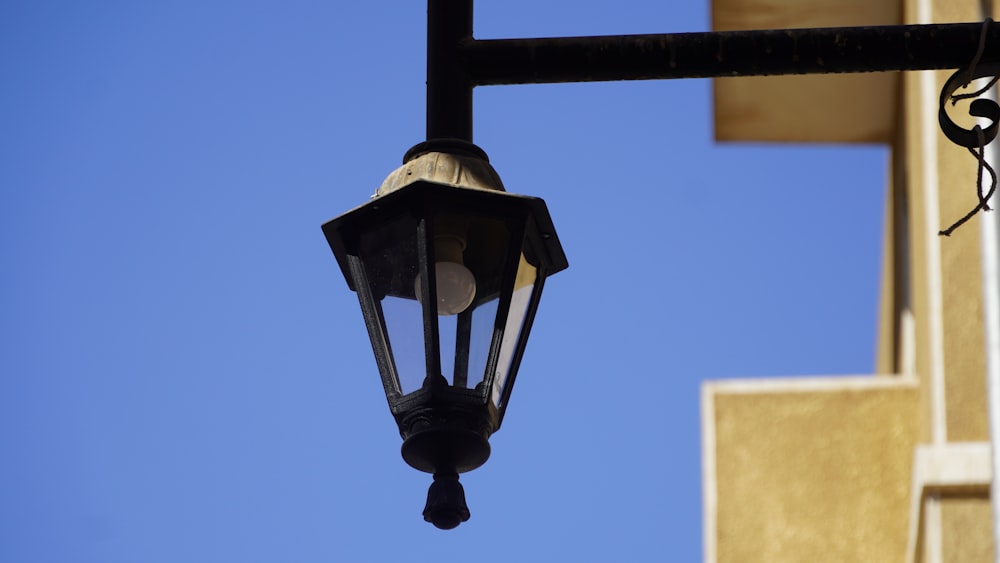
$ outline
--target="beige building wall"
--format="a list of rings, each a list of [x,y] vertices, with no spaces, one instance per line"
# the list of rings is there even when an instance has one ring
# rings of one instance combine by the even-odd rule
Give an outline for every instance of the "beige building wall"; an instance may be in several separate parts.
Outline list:
[[[939,90],[952,71],[851,76],[794,77],[798,86],[789,89],[786,78],[722,79],[715,82],[716,133],[719,140],[775,141],[884,142],[892,147],[883,242],[884,261],[879,309],[876,376],[706,382],[702,397],[706,561],[827,561],[996,562],[990,499],[991,459],[987,397],[980,226],[976,217],[946,238],[937,234],[976,205],[976,162],[964,148],[953,145],[940,132],[937,120]],[[736,29],[981,21],[988,14],[978,0],[714,0],[713,21],[717,30]],[[787,100],[794,94],[840,101],[833,120],[819,121],[807,112],[810,100]],[[858,101],[874,92],[882,92],[871,104]],[[996,13],[1000,14],[1000,0],[992,0]]]
[[[703,388],[705,466],[713,471],[705,478],[714,482],[715,507],[706,502],[706,531],[713,540],[706,545],[706,560],[723,562],[782,561],[893,561],[905,551],[912,454],[917,439],[912,422],[916,415],[916,381],[902,378],[849,377],[762,381],[737,380],[705,384]]]

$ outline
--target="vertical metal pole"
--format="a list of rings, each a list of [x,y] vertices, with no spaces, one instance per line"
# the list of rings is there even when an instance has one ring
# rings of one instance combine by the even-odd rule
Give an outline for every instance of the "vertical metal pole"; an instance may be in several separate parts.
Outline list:
[[[461,43],[472,40],[473,24],[473,0],[428,0],[427,53],[427,140],[450,138],[472,142],[472,84],[460,53]]]
[[[981,213],[980,217],[982,240],[982,260],[984,328],[986,348],[987,396],[988,419],[990,430],[992,473],[990,492],[993,520],[993,529],[995,562],[1000,563],[1000,423],[1000,220],[995,213]],[[987,160],[995,166],[1000,162],[1000,150],[995,142],[987,147]],[[994,87],[991,93],[992,99],[997,100],[997,91]]]
[[[991,482],[989,491],[992,513],[992,528],[994,548],[994,563],[1000,563],[1000,220],[995,213],[980,213],[981,235],[984,330],[986,361],[986,376],[987,404],[990,446],[990,459],[992,467]],[[986,159],[995,167],[1000,163],[1000,147],[991,142],[986,148]],[[980,5],[983,18],[995,18],[990,0],[982,0]],[[987,96],[994,101],[1000,100],[1000,88],[993,87]]]
[[[987,376],[987,403],[990,429],[992,472],[992,481],[990,490],[993,518],[993,531],[995,550],[995,561],[1000,562],[1000,483],[1000,423],[1000,249],[1000,221],[995,213],[981,215],[983,243],[983,279]],[[993,149],[991,162],[999,162],[1000,151]]]

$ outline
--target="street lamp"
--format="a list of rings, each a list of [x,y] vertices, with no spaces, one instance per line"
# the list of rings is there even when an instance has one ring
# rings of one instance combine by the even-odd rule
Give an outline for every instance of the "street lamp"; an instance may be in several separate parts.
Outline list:
[[[995,101],[979,99],[970,108],[971,115],[990,119],[990,126],[967,129],[953,122],[945,110],[946,103],[979,96],[987,89],[955,96],[955,91],[976,78],[1000,75],[1000,51],[985,47],[1000,44],[1000,23],[915,25],[582,37],[477,40],[473,36],[473,0],[428,0],[427,89],[427,141],[413,148],[368,203],[325,224],[323,229],[350,287],[358,293],[388,401],[403,438],[402,457],[410,466],[435,475],[423,516],[440,528],[453,528],[469,517],[458,475],[482,465],[490,455],[488,437],[499,428],[546,277],[568,267],[543,200],[505,193],[484,152],[472,144],[473,88],[485,85],[897,71],[962,68],[942,90],[939,119],[947,138],[978,155],[980,184],[986,169],[993,181],[989,190],[979,186],[979,205],[940,234],[947,235],[987,205],[996,188],[996,174],[983,158],[984,146],[998,134],[1000,108]]]
[[[490,455],[488,439],[501,423],[546,278],[568,266],[543,199],[507,193],[483,151],[468,141],[441,140],[419,144],[406,154],[403,166],[390,174],[371,201],[324,224],[322,228],[351,289],[357,292],[389,405],[403,438],[402,457],[412,467],[434,475],[423,518],[441,529],[452,529],[470,517],[458,475],[483,465]]]

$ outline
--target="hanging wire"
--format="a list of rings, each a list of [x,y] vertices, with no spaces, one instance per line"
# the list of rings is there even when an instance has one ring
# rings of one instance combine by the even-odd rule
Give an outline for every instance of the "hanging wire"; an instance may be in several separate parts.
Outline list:
[[[986,144],[982,128],[977,124],[973,130],[977,135],[979,139],[978,149],[968,148],[969,151],[978,161],[977,183],[979,202],[973,209],[946,229],[939,231],[939,235],[944,236],[950,236],[952,232],[977,214],[980,210],[985,211],[992,211],[988,203],[995,191],[997,186],[997,175],[995,171],[985,159],[985,146]],[[984,169],[989,172],[991,179],[991,186],[984,195],[982,179]]]
[[[992,18],[986,18],[983,23],[977,48],[977,51],[969,66],[968,75],[965,84],[966,88],[976,77],[975,70],[979,63],[985,50],[987,35],[989,26],[992,22]],[[964,99],[977,97],[987,91],[1000,77],[994,77],[985,87],[973,93],[958,95],[952,95],[952,105],[954,106],[959,100]]]
[[[965,147],[978,160],[977,181],[978,204],[965,215],[946,229],[939,231],[939,235],[948,236],[980,211],[990,211],[989,201],[997,189],[997,173],[985,159],[985,146],[997,136],[998,122],[1000,122],[1000,106],[995,101],[987,99],[976,99],[969,106],[969,115],[991,119],[991,124],[985,129],[977,124],[969,131],[954,123],[945,111],[946,101],[950,100],[952,107],[960,100],[977,98],[990,90],[1000,79],[1000,63],[979,64],[985,51],[987,34],[992,20],[988,17],[983,24],[977,51],[967,70],[959,70],[945,83],[940,100],[939,119],[943,132],[952,142]],[[991,80],[983,87],[973,92],[961,94],[955,94],[956,89],[967,88],[975,79],[992,76]],[[983,181],[985,169],[990,175],[990,187],[984,190]]]

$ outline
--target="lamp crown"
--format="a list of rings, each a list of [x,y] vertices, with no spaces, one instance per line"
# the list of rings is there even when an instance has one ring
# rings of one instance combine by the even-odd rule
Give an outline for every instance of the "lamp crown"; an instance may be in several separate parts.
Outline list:
[[[474,144],[463,141],[447,139],[420,143],[409,150],[404,157],[403,165],[391,172],[372,197],[379,197],[395,191],[419,181],[427,181],[456,187],[498,191],[505,191],[503,184],[497,172],[490,164],[486,153]]]

